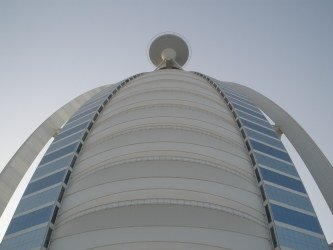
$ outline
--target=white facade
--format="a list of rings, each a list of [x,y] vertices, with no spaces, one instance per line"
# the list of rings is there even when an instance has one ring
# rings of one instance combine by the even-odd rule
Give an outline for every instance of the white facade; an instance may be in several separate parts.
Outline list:
[[[191,73],[179,70],[161,70],[143,75],[122,88],[111,100],[100,115],[86,141],[76,164],[58,216],[49,249],[247,249],[272,249],[267,222],[258,187],[243,140],[231,113],[219,94],[203,79]]]
[[[301,180],[288,154],[276,133],[261,111],[268,115],[296,148],[317,183],[331,210],[333,202],[332,190],[333,168],[315,143],[290,115],[266,97],[251,89],[238,84],[218,81],[200,73],[171,69],[136,75],[114,85],[103,86],[90,91],[74,99],[52,115],[27,139],[0,174],[0,212],[2,212],[20,180],[39,151],[51,137],[56,137],[42,159],[27,188],[11,221],[0,249],[226,249],[296,249],[300,250],[327,249],[327,243]]]

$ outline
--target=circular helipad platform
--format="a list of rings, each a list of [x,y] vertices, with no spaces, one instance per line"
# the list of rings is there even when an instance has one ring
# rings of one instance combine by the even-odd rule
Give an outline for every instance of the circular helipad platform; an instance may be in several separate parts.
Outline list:
[[[175,34],[163,34],[155,38],[151,43],[149,49],[149,57],[152,63],[157,67],[165,60],[174,60],[178,66],[182,66],[186,63],[189,57],[190,52],[189,47],[185,40],[179,36]]]

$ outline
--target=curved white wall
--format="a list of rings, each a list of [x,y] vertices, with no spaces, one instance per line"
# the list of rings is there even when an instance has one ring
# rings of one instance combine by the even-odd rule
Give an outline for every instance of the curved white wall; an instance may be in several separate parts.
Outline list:
[[[57,221],[50,249],[212,249],[271,249],[268,229],[258,188],[242,138],[230,112],[218,93],[199,77],[187,72],[176,70],[162,70],[146,74],[123,87],[104,109],[87,140],[76,164]]]

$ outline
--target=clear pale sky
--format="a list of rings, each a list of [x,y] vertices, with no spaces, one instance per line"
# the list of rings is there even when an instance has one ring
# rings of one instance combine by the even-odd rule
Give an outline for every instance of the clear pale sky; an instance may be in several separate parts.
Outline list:
[[[49,116],[67,102],[84,92],[100,85],[117,82],[133,74],[150,71],[154,69],[148,60],[146,52],[148,44],[153,37],[161,32],[170,31],[181,33],[191,44],[192,56],[185,69],[201,72],[221,80],[232,81],[246,85],[262,93],[277,103],[294,117],[303,127],[319,146],[332,164],[333,160],[332,136],[333,112],[333,1],[329,0],[196,0],[152,0],[83,0],[31,1],[0,0],[0,115],[1,119],[0,142],[0,171],[28,136]],[[319,217],[328,241],[333,242],[333,217],[321,199],[319,192],[297,156],[291,155],[299,169]],[[8,213],[0,221],[0,240],[5,223],[9,217]]]

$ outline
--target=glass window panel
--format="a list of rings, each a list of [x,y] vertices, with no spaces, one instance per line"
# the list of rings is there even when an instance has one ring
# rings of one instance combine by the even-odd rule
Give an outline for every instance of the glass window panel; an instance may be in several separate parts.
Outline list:
[[[0,249],[3,250],[24,250],[37,248],[39,249],[42,245],[46,230],[47,231],[48,227],[44,227],[33,231],[28,232],[24,234],[18,236],[3,240],[3,241],[0,245]]]
[[[91,105],[95,106],[96,104],[100,104],[104,102],[106,100],[107,100],[110,95],[110,93],[106,93],[108,94],[101,96],[103,97],[99,97],[96,99],[89,100],[89,102],[85,105],[89,106],[88,105],[90,106]]]
[[[283,203],[302,209],[312,212],[314,211],[312,207],[311,203],[308,197],[305,197],[285,190],[266,184],[265,185],[265,191],[269,198],[279,202]]]
[[[277,226],[276,229],[280,244],[291,249],[300,250],[328,250],[327,243],[325,239],[319,238],[306,234],[289,229]]]
[[[65,146],[79,141],[83,138],[84,134],[83,134],[80,132],[78,132],[61,140],[57,141],[56,142],[51,144],[47,152],[48,153],[56,150]]]
[[[300,212],[289,209],[273,204],[271,204],[271,208],[273,215],[274,219],[281,222],[308,230],[317,233],[322,234],[322,231],[318,221],[317,218]]]
[[[12,220],[7,230],[6,235],[14,233],[39,224],[43,223],[48,221],[53,210],[53,205],[32,212],[18,217],[13,219]]]
[[[232,91],[226,90],[228,91],[223,90],[224,94],[228,96],[226,97],[231,97],[239,100],[244,102],[248,102],[249,101],[245,98],[237,94],[230,92]]]
[[[76,126],[77,126],[85,122],[93,120],[94,116],[97,115],[96,112],[91,112],[93,113],[90,113],[84,116],[83,117],[65,125],[63,129],[64,131],[75,127]]]
[[[237,104],[233,104],[234,108],[237,108],[235,109],[240,110],[247,113],[257,117],[260,119],[265,119],[265,117],[260,113],[254,112],[244,107]]]
[[[236,99],[232,97],[228,97],[229,101],[232,101],[230,102],[235,103],[245,107],[246,108],[247,108],[255,112],[260,112],[260,110],[256,107],[252,105],[248,104],[247,103]]]
[[[283,175],[269,170],[264,168],[260,168],[261,175],[264,180],[267,181],[286,187],[299,192],[306,193],[306,192],[302,183],[300,180],[297,180]]]
[[[62,130],[56,137],[57,141],[58,140],[62,138],[64,138],[77,132],[81,130],[82,130],[86,129],[89,125],[91,121],[86,121],[88,122],[85,122],[68,130]]]
[[[86,115],[95,111],[96,113],[97,111],[100,107],[100,105],[99,105],[97,106],[96,106],[85,111],[74,115],[70,120],[71,121],[73,121],[82,117]]]
[[[249,101],[247,97],[241,94],[237,91],[229,87],[223,86],[223,90],[229,93],[230,94],[232,94],[239,97],[244,99],[248,101]]]
[[[67,172],[67,170],[64,170],[59,172],[48,176],[39,180],[32,182],[30,182],[25,191],[24,195],[28,195],[29,194],[37,191],[42,189],[53,185],[57,183],[63,182],[65,175]]]
[[[255,156],[257,163],[263,166],[266,166],[289,174],[294,176],[298,177],[298,174],[294,166],[292,165],[281,161],[259,153],[256,153]]]
[[[271,137],[265,135],[250,129],[246,129],[246,133],[249,137],[266,143],[271,145],[282,149],[285,150],[285,149],[281,141],[276,140]]]
[[[261,126],[252,122],[242,119],[242,122],[244,126],[249,128],[260,132],[268,135],[274,138],[277,138],[276,132],[275,131]]]
[[[40,206],[47,203],[54,201],[56,201],[58,197],[62,187],[61,185],[58,186],[53,188],[45,191],[26,198],[21,199],[21,200],[16,210],[15,214],[18,214]]]
[[[32,178],[32,180],[36,179],[46,174],[62,168],[72,166],[73,162],[74,153],[72,154],[67,156],[60,159],[47,164],[42,166],[43,167],[38,167]]]
[[[99,107],[103,104],[104,100],[102,98],[100,101],[95,103],[87,104],[81,107],[77,112],[77,114],[75,114],[75,116],[88,110],[98,106]]]
[[[72,118],[78,119],[76,118],[80,117],[80,118],[90,113],[95,110],[95,111],[100,110],[98,109],[102,106],[100,104],[96,104],[94,107],[86,108],[86,109],[84,108],[79,110],[74,114]]]
[[[262,143],[252,140],[250,140],[252,148],[255,150],[260,151],[269,155],[271,155],[275,157],[283,159],[283,160],[291,162],[291,160],[288,153],[274,148],[266,145]]]
[[[255,123],[256,123],[271,129],[272,127],[270,123],[266,120],[263,120],[248,114],[242,111],[239,111],[238,109],[237,113],[240,118],[243,118]]]
[[[51,161],[57,158],[59,158],[68,154],[76,151],[76,150],[80,145],[82,143],[78,142],[76,142],[72,144],[58,150],[44,156],[41,161],[40,163],[41,165],[46,163],[47,162]]]
[[[82,138],[87,131],[87,128],[89,127],[84,127],[83,129],[78,131],[78,132],[73,131],[73,133],[68,135],[64,137],[56,136],[56,137],[52,143],[52,144],[57,143],[60,141],[61,141],[69,137],[69,136],[73,136],[72,135],[80,133],[82,136]]]

